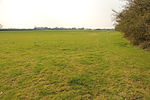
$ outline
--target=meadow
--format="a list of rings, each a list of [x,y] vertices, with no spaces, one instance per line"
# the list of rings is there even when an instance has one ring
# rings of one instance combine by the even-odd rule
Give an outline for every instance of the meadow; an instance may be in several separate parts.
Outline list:
[[[150,52],[144,51],[134,46],[130,45],[128,40],[124,39],[122,34],[120,32],[112,31],[1,31],[0,34],[0,100],[66,100],[150,100]]]

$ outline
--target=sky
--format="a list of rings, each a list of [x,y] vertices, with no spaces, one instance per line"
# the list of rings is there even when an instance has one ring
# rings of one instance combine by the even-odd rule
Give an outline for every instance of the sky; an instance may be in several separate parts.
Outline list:
[[[25,28],[44,27],[52,27],[50,28],[59,27],[63,27],[68,28],[75,27],[80,28],[78,27],[93,28],[113,28],[113,19],[112,15],[113,15],[112,9],[117,10],[115,11],[120,11],[123,5],[124,5],[123,1],[119,0],[0,0],[0,24],[2,24],[4,29],[5,28]]]

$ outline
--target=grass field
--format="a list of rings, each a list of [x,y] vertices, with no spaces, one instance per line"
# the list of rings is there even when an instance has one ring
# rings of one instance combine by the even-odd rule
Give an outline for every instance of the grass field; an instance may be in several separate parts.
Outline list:
[[[14,31],[6,32],[0,32],[0,100],[64,100],[150,100],[150,52],[143,51],[136,47],[129,45],[129,41],[123,38],[122,37],[121,33],[113,31]]]

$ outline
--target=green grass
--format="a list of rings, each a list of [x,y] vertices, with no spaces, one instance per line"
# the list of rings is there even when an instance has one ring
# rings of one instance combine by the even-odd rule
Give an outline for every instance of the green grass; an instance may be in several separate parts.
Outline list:
[[[42,100],[150,100],[150,52],[143,51],[136,47],[129,45],[129,41],[123,38],[122,37],[121,33],[114,31],[13,31],[5,32],[1,31],[0,34],[0,100]]]

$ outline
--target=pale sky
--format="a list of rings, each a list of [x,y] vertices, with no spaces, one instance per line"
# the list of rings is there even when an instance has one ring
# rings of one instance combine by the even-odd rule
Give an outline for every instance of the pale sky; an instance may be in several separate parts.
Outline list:
[[[122,8],[123,2],[120,0],[0,0],[0,24],[2,24],[4,29],[5,28],[33,28],[34,26],[41,27],[64,27],[69,28],[73,27],[98,28],[113,28],[112,15],[113,14],[112,9],[114,9],[118,11]]]

